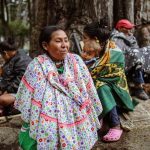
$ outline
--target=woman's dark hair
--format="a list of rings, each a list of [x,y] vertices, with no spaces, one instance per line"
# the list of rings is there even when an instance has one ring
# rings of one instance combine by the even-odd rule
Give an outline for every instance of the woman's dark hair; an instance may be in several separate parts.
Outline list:
[[[44,50],[42,44],[44,42],[49,43],[50,42],[52,33],[58,30],[63,30],[61,27],[57,26],[48,26],[44,27],[41,31],[39,38],[39,43],[40,47]]]
[[[0,42],[0,52],[8,51],[12,51],[17,50],[17,47],[14,40],[10,38],[8,38],[8,39],[2,42]]]
[[[84,29],[84,33],[86,33],[90,38],[94,38],[97,37],[99,41],[103,43],[104,42],[108,39],[109,39],[111,33],[108,27],[104,25],[99,23],[100,22],[94,22],[92,23],[91,23],[85,26]]]

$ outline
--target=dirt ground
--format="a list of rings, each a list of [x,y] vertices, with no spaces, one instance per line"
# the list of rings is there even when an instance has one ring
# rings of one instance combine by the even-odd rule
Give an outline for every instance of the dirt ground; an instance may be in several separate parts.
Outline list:
[[[140,103],[133,112],[129,114],[129,116],[128,120],[121,119],[122,126],[124,130],[123,134],[120,140],[120,141],[112,143],[103,143],[100,138],[97,143],[95,145],[92,150],[150,150],[150,100],[148,100],[148,101]],[[19,115],[18,117],[14,117],[13,119],[8,119],[8,121],[5,120],[5,118],[1,118],[0,121],[0,150],[19,150],[18,145],[18,134],[20,130],[22,123],[22,122]]]
[[[122,138],[121,136],[121,140],[117,142],[111,143],[104,143],[100,141],[102,140],[100,140],[96,143],[94,148],[91,150],[150,150],[150,127],[147,128],[141,129],[139,129],[133,130],[129,132],[124,132]]]
[[[103,143],[99,138],[99,141],[97,142],[92,150],[150,150],[150,128],[146,128],[148,129],[140,129],[128,132],[124,132],[122,137],[120,141],[112,143]],[[0,149],[3,150],[19,150],[18,147],[17,141],[15,141],[15,142],[9,145],[7,144],[0,144]],[[8,136],[10,136],[9,134]]]

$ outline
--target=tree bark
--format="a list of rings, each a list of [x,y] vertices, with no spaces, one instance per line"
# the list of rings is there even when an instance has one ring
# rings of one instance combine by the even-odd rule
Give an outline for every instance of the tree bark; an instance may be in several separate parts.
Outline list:
[[[134,22],[134,0],[124,0],[125,9],[124,10],[125,18],[126,18],[131,21]]]
[[[41,53],[41,52],[38,41],[39,33],[42,27],[44,27],[47,23],[47,10],[48,2],[47,0],[43,0],[41,4],[41,0],[38,0],[36,9],[38,10],[37,13],[35,20],[35,24],[32,26],[31,33],[30,54],[31,57],[35,57],[36,55]],[[34,3],[33,8],[35,4],[36,6],[36,3]],[[35,11],[36,13],[36,10]]]
[[[8,16],[10,15],[7,14],[8,12],[6,0],[1,0],[1,4],[0,2],[1,8],[1,18],[2,28],[3,34],[5,38],[8,37],[9,33],[8,19]]]
[[[143,20],[150,21],[150,1],[148,0],[43,0],[41,4],[41,0],[33,0],[31,10],[33,10],[34,11],[30,14],[34,14],[35,19],[32,20],[31,35],[31,46],[30,55],[34,54],[34,51],[39,50],[38,43],[38,38],[40,30],[43,26],[47,25],[58,24],[60,25],[70,33],[75,29],[79,33],[83,31],[83,27],[88,23],[94,21],[99,21],[103,18],[105,18],[105,21],[110,28],[111,29],[112,29],[118,20],[124,18],[128,19],[133,23],[138,24],[143,22]]]

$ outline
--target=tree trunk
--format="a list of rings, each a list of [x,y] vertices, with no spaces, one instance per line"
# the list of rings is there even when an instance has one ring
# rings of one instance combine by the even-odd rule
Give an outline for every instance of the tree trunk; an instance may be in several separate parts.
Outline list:
[[[3,35],[6,37],[4,38],[8,37],[9,33],[8,20],[8,13],[7,15],[8,12],[6,0],[1,0],[1,4],[0,2],[1,8],[1,19],[2,27]]]
[[[134,22],[134,0],[124,0],[125,9],[124,10],[125,18],[126,18],[131,21]]]
[[[150,0],[135,0],[135,17],[134,15],[136,24],[140,24],[144,22],[150,22]]]
[[[141,23],[143,19],[148,21],[149,20],[150,22],[150,15],[149,11],[150,7],[150,1],[148,0],[43,0],[41,4],[41,0],[34,0],[32,4],[32,8],[31,9],[35,14],[35,20],[33,24],[32,22],[31,37],[31,47],[30,54],[34,54],[35,50],[39,50],[38,43],[38,38],[40,30],[43,26],[47,25],[58,24],[60,25],[70,33],[75,29],[78,33],[82,32],[83,31],[83,27],[88,23],[94,21],[100,21],[100,19],[105,18],[105,21],[110,28],[111,29],[112,29],[118,20],[124,18],[128,19],[133,23],[137,24]]]
[[[43,0],[41,4],[41,0],[38,0],[37,2],[37,7],[34,7],[38,10],[37,13],[35,20],[35,24],[32,26],[31,33],[31,39],[30,43],[31,41],[30,50],[30,56],[33,57],[40,53],[41,52],[39,46],[38,41],[39,33],[42,27],[44,27],[47,23],[47,19],[46,21],[47,15],[47,10],[48,2],[47,0]],[[36,6],[36,3],[34,3],[33,8],[35,4]],[[35,11],[36,13],[36,10]]]

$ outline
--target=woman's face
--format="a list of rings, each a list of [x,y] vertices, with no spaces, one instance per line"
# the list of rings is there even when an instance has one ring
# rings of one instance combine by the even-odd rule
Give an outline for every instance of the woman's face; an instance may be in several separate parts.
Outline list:
[[[62,30],[56,30],[58,31],[54,31],[51,36],[51,39],[49,43],[43,44],[43,46],[53,60],[56,61],[64,60],[65,57],[68,52],[70,44],[69,43],[68,37],[67,37],[66,33]]]

